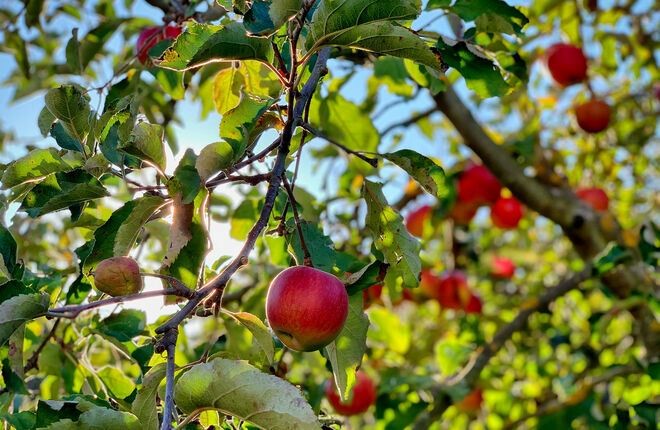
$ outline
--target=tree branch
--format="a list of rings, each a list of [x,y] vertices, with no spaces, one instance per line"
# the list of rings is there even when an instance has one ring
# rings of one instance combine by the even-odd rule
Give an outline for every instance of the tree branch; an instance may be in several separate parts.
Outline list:
[[[433,113],[438,111],[438,106],[433,106],[433,107],[414,115],[408,119],[401,122],[395,123],[390,125],[383,130],[379,135],[384,136],[392,131],[397,128],[403,127],[407,127],[416,123],[420,120],[427,117]]]
[[[299,125],[305,130],[316,136],[321,138],[338,147],[347,153],[354,155],[369,164],[373,167],[378,167],[378,159],[369,157],[360,152],[355,151],[336,141],[329,137],[312,126],[305,122],[303,122]]]
[[[176,344],[178,336],[178,330],[176,327],[171,329],[161,338],[157,344],[155,349],[157,353],[161,353],[165,350],[167,354],[166,371],[166,383],[165,402],[163,410],[163,420],[160,429],[163,430],[172,430],[172,421],[174,417],[175,408],[174,401],[174,381]]]
[[[304,260],[303,264],[306,266],[313,267],[313,265],[310,252],[306,244],[301,225],[301,223],[297,207],[297,202],[293,193],[293,190],[286,177],[287,176],[283,176],[283,185],[288,195],[289,200],[298,234],[302,250],[303,250]]]

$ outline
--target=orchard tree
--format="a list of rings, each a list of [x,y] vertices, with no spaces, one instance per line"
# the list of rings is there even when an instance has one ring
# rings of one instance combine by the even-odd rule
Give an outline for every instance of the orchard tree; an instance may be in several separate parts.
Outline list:
[[[657,152],[659,14],[650,0],[505,1],[501,0],[230,0],[61,1],[27,0],[1,3],[3,80],[13,105],[3,106],[0,251],[0,415],[5,429],[222,429],[657,428],[660,397],[660,309],[657,268],[659,250]],[[27,100],[38,104],[32,124],[10,113]],[[135,301],[158,297],[160,315],[150,319]],[[196,141],[200,127],[218,127],[209,141]],[[232,255],[222,255],[235,240],[242,243]]]

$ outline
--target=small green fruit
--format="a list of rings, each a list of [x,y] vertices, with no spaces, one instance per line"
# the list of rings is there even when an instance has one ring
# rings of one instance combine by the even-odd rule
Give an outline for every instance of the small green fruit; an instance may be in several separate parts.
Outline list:
[[[114,257],[101,261],[97,266],[93,274],[95,287],[99,290],[111,296],[123,296],[138,293],[143,287],[143,283],[138,264],[133,258],[121,256],[119,257]]]

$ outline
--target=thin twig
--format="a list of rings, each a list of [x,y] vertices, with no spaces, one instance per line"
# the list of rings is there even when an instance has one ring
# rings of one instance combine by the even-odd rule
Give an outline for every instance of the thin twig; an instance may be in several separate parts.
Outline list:
[[[48,343],[55,333],[56,330],[61,321],[62,320],[58,319],[54,323],[50,330],[44,338],[37,348],[26,362],[24,369],[24,373],[26,373],[33,369],[38,367],[38,361],[39,355],[43,349]]]
[[[313,267],[311,255],[305,241],[302,229],[301,221],[299,215],[297,207],[297,202],[293,193],[293,190],[286,177],[287,176],[283,176],[283,185],[288,195],[289,201],[293,212],[294,220],[297,230],[304,258],[303,261],[304,266]]]
[[[166,333],[165,333],[156,346],[156,352],[163,353],[163,347],[167,354],[166,371],[166,385],[165,402],[163,410],[163,421],[160,428],[162,430],[172,430],[172,421],[174,417],[174,381],[176,344],[178,336],[178,330],[176,327],[171,329]]]
[[[433,106],[433,107],[414,115],[408,119],[397,123],[392,124],[385,128],[380,134],[381,136],[385,136],[396,128],[407,127],[416,123],[432,114],[438,110],[438,106]]]
[[[340,143],[321,132],[306,122],[302,122],[300,125],[301,127],[309,132],[314,135],[321,138],[338,147],[347,153],[354,155],[374,167],[378,167],[378,159],[369,157],[358,151],[353,150]]]

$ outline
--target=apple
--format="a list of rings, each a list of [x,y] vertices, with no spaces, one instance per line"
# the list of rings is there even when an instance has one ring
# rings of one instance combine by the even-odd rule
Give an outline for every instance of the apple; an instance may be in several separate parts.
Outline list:
[[[279,340],[290,349],[297,351],[312,351],[317,350],[331,343],[341,332],[348,314],[348,296],[342,282],[333,275],[314,268],[303,266],[297,266],[283,270],[272,281],[269,287],[266,300],[266,314],[270,326]]]
[[[376,284],[362,290],[363,296],[363,309],[366,309],[373,303],[379,302],[382,294],[383,286],[382,284]]]
[[[182,31],[181,27],[175,26],[156,26],[146,28],[141,31],[138,37],[136,47],[137,57],[141,64],[146,64],[150,62],[149,52],[155,45],[164,40],[175,39]]]
[[[330,404],[337,413],[347,416],[361,414],[367,411],[371,405],[375,403],[377,395],[375,384],[369,376],[364,372],[360,370],[356,372],[356,381],[354,386],[351,391],[350,400],[342,402],[333,380],[327,380],[325,394]]]
[[[138,263],[132,258],[123,256],[119,256],[106,259],[100,262],[93,273],[94,285],[98,290],[111,296],[123,296],[137,293],[143,289],[143,282]]]
[[[512,260],[505,257],[500,257],[496,256],[492,258],[491,265],[491,276],[501,279],[511,279],[515,272],[516,267]]]
[[[482,303],[481,299],[477,296],[471,293],[467,300],[463,304],[463,308],[466,313],[471,314],[482,314]]]
[[[424,205],[409,214],[406,219],[406,227],[409,232],[413,235],[418,237],[422,237],[423,235],[425,223],[430,219],[432,208],[428,205]]]
[[[511,229],[516,228],[523,215],[523,209],[521,204],[514,197],[501,197],[491,208],[491,220],[495,226],[504,229]]]
[[[588,204],[596,211],[602,212],[608,210],[609,204],[609,199],[605,191],[600,188],[594,187],[584,187],[576,190],[576,194],[580,200],[584,201]]]
[[[587,60],[584,54],[580,48],[570,44],[562,43],[557,43],[549,48],[546,54],[546,64],[549,71],[554,80],[560,85],[566,87],[584,81],[587,76]]]
[[[479,164],[471,164],[460,174],[457,184],[457,201],[465,203],[472,203],[476,205],[486,205],[494,203],[499,198],[502,186],[496,177],[484,166]]]
[[[589,133],[597,133],[606,129],[610,123],[611,110],[608,104],[601,100],[593,99],[575,107],[575,113],[577,122],[581,129]]]
[[[456,201],[454,205],[449,213],[449,217],[454,220],[455,223],[459,225],[468,225],[475,215],[478,209],[479,205],[471,202]]]
[[[460,401],[454,405],[461,411],[467,413],[475,412],[480,410],[483,400],[483,390],[480,388],[476,388],[468,394]]]

